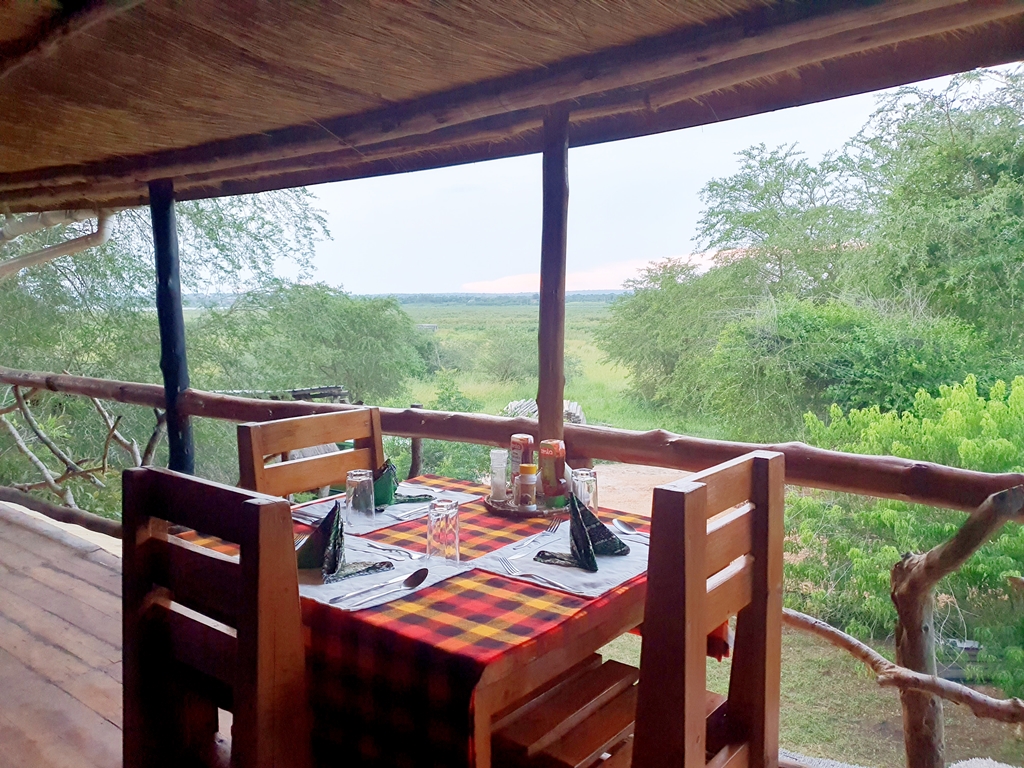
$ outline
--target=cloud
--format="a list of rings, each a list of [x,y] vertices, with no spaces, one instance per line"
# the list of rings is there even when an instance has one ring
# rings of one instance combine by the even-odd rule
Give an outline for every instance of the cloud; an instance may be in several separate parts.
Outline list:
[[[622,290],[625,281],[638,276],[640,270],[662,260],[633,259],[594,267],[588,270],[568,272],[566,278],[566,291],[597,290]],[[474,293],[527,293],[539,291],[539,273],[522,273],[503,277],[492,280],[466,283],[461,286],[462,291]],[[679,258],[697,259],[701,263],[708,262],[703,266],[710,266],[709,257],[681,256]]]

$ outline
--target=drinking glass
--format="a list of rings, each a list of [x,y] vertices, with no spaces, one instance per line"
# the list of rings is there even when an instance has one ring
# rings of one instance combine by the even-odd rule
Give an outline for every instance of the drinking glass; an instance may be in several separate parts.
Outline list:
[[[440,498],[430,502],[427,518],[427,558],[436,558],[456,562],[460,562],[458,503],[453,500]]]
[[[346,487],[346,522],[351,523],[354,517],[360,516],[372,518],[376,515],[373,482],[373,470],[360,469],[347,472]]]
[[[598,509],[598,489],[596,473],[592,469],[584,468],[572,470],[572,478],[573,492],[582,503],[589,508],[596,514]]]

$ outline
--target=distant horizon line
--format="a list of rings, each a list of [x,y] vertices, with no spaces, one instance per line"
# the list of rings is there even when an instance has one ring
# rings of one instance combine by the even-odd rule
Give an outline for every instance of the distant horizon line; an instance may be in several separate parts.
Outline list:
[[[539,291],[509,292],[438,291],[434,292],[396,292],[362,293],[348,292],[353,296],[376,298],[393,297],[398,298],[422,296],[492,297],[530,297],[539,298]],[[631,289],[621,288],[611,288],[607,289],[587,289],[567,290],[564,295],[617,295],[631,292]],[[182,293],[183,299],[209,297],[228,297],[245,295],[246,291],[237,292],[193,293]]]

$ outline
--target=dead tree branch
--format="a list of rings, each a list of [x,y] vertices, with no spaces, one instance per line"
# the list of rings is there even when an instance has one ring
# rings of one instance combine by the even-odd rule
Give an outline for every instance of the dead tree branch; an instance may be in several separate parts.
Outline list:
[[[20,406],[16,403],[8,406],[0,407],[0,416],[20,410]],[[35,388],[30,389],[26,398],[31,398],[38,390]]]
[[[75,462],[65,453],[47,436],[33,416],[29,407],[18,386],[14,386],[13,391],[15,398],[24,419],[40,441],[64,464],[67,471],[72,471],[84,474],[84,469]],[[94,485],[102,488],[106,486],[97,478],[91,474],[87,476]]]
[[[999,700],[959,684],[903,668],[886,659],[864,643],[820,620],[802,613],[784,608],[783,622],[791,628],[817,636],[846,651],[870,668],[877,676],[877,681],[881,686],[924,691],[949,701],[967,706],[976,716],[1008,723],[1024,723],[1024,701],[1017,698]]]
[[[957,570],[1008,521],[1019,520],[1024,521],[1024,486],[1017,486],[991,495],[982,503],[950,540],[939,545],[922,555],[906,555],[898,566],[908,574],[900,580],[900,587],[919,591],[933,587],[944,577]]]
[[[105,474],[108,466],[108,459],[110,446],[115,434],[117,431],[117,426],[122,418],[119,415],[109,427],[104,443],[103,451],[101,459],[101,472]]]
[[[29,449],[18,431],[5,416],[0,416],[0,420],[4,425],[14,440],[17,447],[41,473],[48,489],[63,500],[65,505],[73,509],[78,509],[70,488],[62,487],[58,485],[53,475],[43,462]]]
[[[148,466],[152,464],[156,450],[162,438],[166,432],[166,413],[154,408],[154,414],[156,418],[156,425],[143,453],[140,466]]]
[[[115,420],[103,406],[99,399],[95,398],[90,398],[111,433],[113,440],[131,456],[134,466],[142,466],[142,458],[138,444],[134,439],[130,441],[116,429],[117,424]],[[118,422],[121,417],[117,417]]]
[[[898,615],[896,630],[896,663],[902,667],[933,678],[936,673],[934,613],[934,586],[945,576],[955,571],[1008,521],[1021,518],[1024,507],[1024,486],[1015,486],[991,495],[979,506],[951,539],[923,554],[907,554],[893,567],[891,577],[891,596]],[[902,688],[900,693],[903,716],[908,768],[944,768],[944,732],[941,695],[935,692],[911,688]]]
[[[93,473],[100,473],[104,471],[102,467],[95,467],[86,469],[81,472],[72,471],[66,472],[58,477],[53,478],[56,483],[60,484],[69,479],[87,475]],[[42,482],[23,484],[15,483],[10,486],[18,490],[25,491],[37,490],[50,487],[47,482],[43,481]]]

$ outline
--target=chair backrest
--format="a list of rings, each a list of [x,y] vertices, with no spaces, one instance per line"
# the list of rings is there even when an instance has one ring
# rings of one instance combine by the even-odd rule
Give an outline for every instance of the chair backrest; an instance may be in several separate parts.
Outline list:
[[[355,469],[378,469],[384,462],[379,409],[375,407],[360,408],[270,421],[241,424],[237,427],[241,487],[276,496],[282,496],[332,485],[344,485],[348,471]],[[289,452],[308,447],[354,441],[354,448],[307,457],[289,458]],[[281,462],[268,464],[266,459],[281,456]]]
[[[707,765],[760,768],[778,765],[778,742],[783,564],[784,456],[779,453],[755,451],[654,491],[633,765],[696,768]],[[708,706],[705,699],[707,634],[734,615],[737,621],[728,698]]]
[[[190,765],[189,760],[212,762],[217,753],[218,707],[233,712],[231,764],[237,768],[309,766],[310,739],[304,646],[289,503],[163,469],[144,467],[123,472],[123,616],[124,766]],[[169,533],[171,526],[183,526],[238,544],[239,554],[236,558],[191,544]]]

